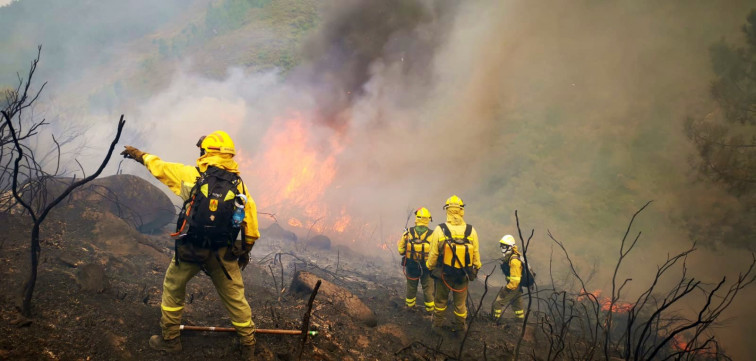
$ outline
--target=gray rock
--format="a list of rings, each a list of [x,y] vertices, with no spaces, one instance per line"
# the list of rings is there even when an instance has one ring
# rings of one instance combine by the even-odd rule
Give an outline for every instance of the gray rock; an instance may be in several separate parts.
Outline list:
[[[306,243],[308,247],[312,247],[317,249],[328,250],[331,248],[331,240],[327,236],[321,235],[317,235],[307,240],[307,242]]]
[[[364,323],[371,328],[377,326],[377,319],[375,313],[356,296],[344,288],[340,287],[322,279],[316,275],[305,271],[298,271],[295,275],[291,283],[290,289],[292,293],[298,294],[308,298],[318,280],[322,281],[317,295],[315,300],[324,299],[336,305],[344,310],[353,319]]]
[[[273,223],[268,227],[261,230],[261,236],[265,238],[285,240],[286,241],[296,242],[297,238],[296,234],[283,228],[277,223]]]

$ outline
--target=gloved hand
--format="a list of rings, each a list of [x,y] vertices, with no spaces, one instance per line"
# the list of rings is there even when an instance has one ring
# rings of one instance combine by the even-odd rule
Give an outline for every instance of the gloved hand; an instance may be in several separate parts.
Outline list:
[[[246,242],[248,241],[243,242],[243,248],[237,262],[240,268],[240,270],[244,270],[244,269],[248,264],[250,261],[250,253],[255,243],[253,239],[252,243]]]
[[[239,266],[240,270],[244,270],[248,264],[249,264],[250,260],[249,250],[239,256],[237,262]]]
[[[436,279],[442,279],[442,271],[443,273],[442,267],[435,267],[434,269],[430,270],[431,272],[430,277]]]
[[[142,164],[144,164],[143,156],[147,153],[141,151],[135,147],[129,146],[128,145],[123,147],[126,149],[120,153],[120,154],[124,156],[124,158],[130,158],[135,160]]]
[[[470,266],[468,269],[468,279],[469,281],[473,281],[477,279],[478,269],[473,266]]]

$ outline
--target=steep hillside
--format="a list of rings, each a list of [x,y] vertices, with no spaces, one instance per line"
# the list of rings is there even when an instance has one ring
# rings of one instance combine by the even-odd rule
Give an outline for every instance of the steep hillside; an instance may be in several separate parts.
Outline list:
[[[34,359],[39,360],[143,360],[147,359],[232,360],[240,356],[234,333],[209,333],[185,331],[182,336],[184,351],[178,356],[167,356],[150,349],[147,344],[150,335],[159,333],[160,302],[163,274],[172,256],[172,243],[166,233],[153,236],[142,235],[125,221],[103,208],[93,208],[81,199],[72,201],[56,210],[43,228],[42,256],[33,304],[33,318],[22,318],[14,308],[21,285],[29,271],[24,260],[28,250],[29,219],[19,215],[0,214],[0,228],[5,230],[0,243],[0,287],[5,290],[0,297],[0,331],[5,335],[0,342],[0,360]],[[446,331],[440,336],[429,334],[430,317],[422,311],[407,311],[403,304],[404,278],[396,265],[343,247],[326,250],[308,248],[306,243],[264,235],[253,251],[253,261],[244,272],[246,291],[257,327],[267,329],[297,329],[301,327],[309,292],[301,293],[289,285],[297,271],[307,271],[332,285],[322,288],[316,297],[312,311],[311,327],[319,332],[304,345],[302,360],[410,360],[443,359],[458,352],[463,336]],[[229,327],[230,321],[209,279],[201,273],[188,284],[184,323],[189,325]],[[481,318],[472,329],[464,353],[466,359],[477,359],[485,351],[490,359],[499,359],[511,353],[511,342],[502,342],[501,337],[516,338],[516,329],[508,321],[499,325]],[[259,334],[258,355],[261,360],[297,360],[301,344],[300,337]],[[328,292],[338,287],[355,302],[367,305],[372,322],[366,323],[353,315],[337,297]]]

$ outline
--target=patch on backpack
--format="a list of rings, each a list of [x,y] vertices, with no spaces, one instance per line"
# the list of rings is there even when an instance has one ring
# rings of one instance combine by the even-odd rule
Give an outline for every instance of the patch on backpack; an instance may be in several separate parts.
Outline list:
[[[218,200],[216,199],[211,199],[209,203],[209,209],[214,212],[215,211],[217,210],[218,206]],[[213,218],[215,217],[211,217],[211,220],[215,219]]]

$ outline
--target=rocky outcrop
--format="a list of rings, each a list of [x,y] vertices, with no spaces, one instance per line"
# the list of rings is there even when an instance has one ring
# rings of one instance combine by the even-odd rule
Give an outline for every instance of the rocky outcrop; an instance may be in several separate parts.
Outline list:
[[[316,301],[321,300],[332,303],[338,308],[342,309],[353,319],[362,322],[368,326],[373,327],[377,326],[377,319],[375,313],[356,296],[346,289],[324,280],[312,273],[304,271],[300,271],[295,274],[290,287],[291,292],[306,297],[310,295],[318,280],[322,281],[320,288],[316,297]]]
[[[144,179],[133,175],[121,174],[96,179],[74,190],[63,203],[75,203],[97,211],[111,213],[122,219],[143,233],[155,233],[168,224],[175,221],[177,212],[173,204],[164,191]],[[52,199],[62,193],[71,184],[72,178],[56,178],[48,181],[46,186],[48,199]]]
[[[318,249],[325,250],[329,250],[331,247],[331,240],[327,236],[321,235],[317,235],[307,240],[306,244],[308,247],[312,247]]]
[[[297,242],[297,238],[296,234],[283,228],[277,223],[273,223],[268,227],[261,230],[261,236],[266,239],[275,239],[293,242]]]

